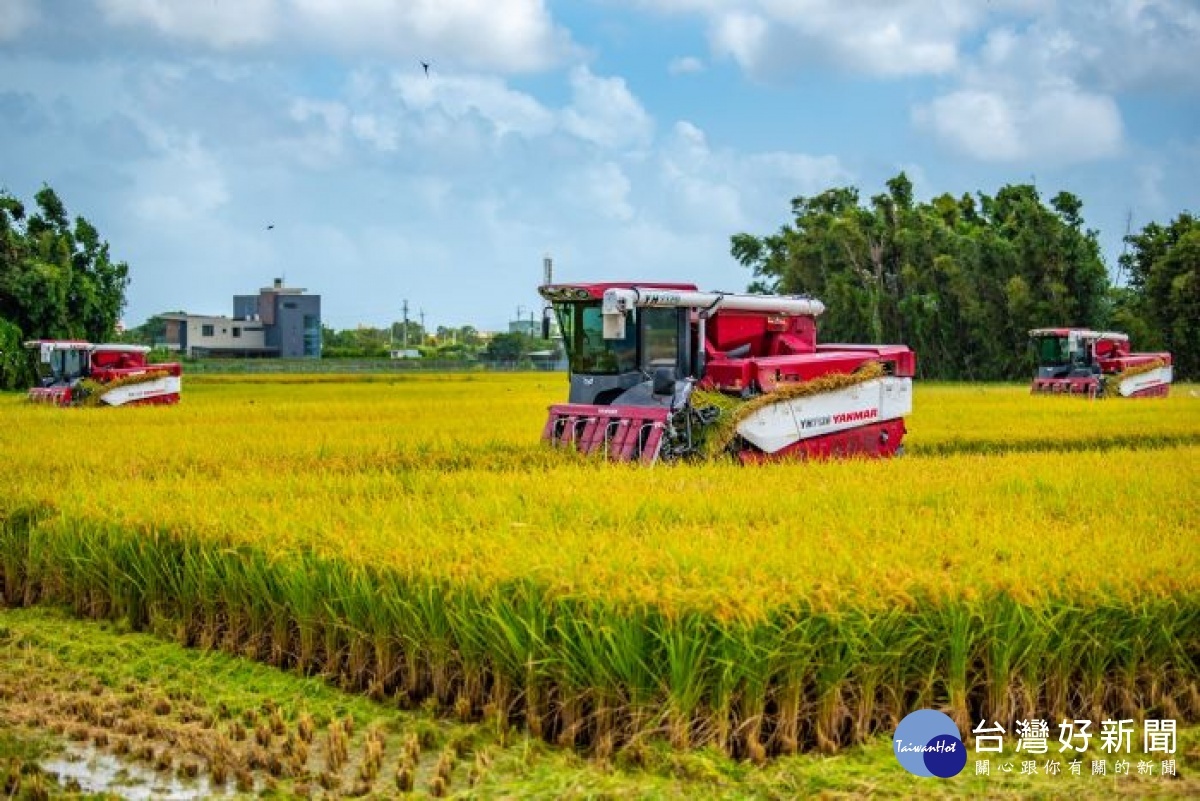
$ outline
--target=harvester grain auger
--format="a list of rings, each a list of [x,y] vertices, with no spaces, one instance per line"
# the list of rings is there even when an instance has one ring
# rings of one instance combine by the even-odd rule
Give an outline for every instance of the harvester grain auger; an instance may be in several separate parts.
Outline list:
[[[911,412],[915,354],[904,345],[816,344],[816,317],[825,310],[821,301],[811,298],[701,292],[687,284],[547,284],[538,290],[554,307],[571,369],[569,403],[551,406],[542,440],[620,461],[654,461],[730,454],[744,462],[790,457],[887,456],[899,453],[905,430],[904,417]]]
[[[76,340],[35,340],[25,343],[25,347],[38,352],[39,385],[28,390],[28,400],[64,406],[95,405],[119,406],[124,405],[169,404],[179,402],[181,387],[181,366],[177,363],[150,364],[145,360],[150,347],[125,344],[97,344]]]
[[[1034,394],[1063,394],[1091,398],[1114,397],[1166,397],[1173,379],[1172,355],[1166,352],[1132,353],[1128,335],[1120,332],[1100,332],[1087,329],[1044,328],[1030,331],[1030,338],[1036,352],[1038,366],[1031,390]]]

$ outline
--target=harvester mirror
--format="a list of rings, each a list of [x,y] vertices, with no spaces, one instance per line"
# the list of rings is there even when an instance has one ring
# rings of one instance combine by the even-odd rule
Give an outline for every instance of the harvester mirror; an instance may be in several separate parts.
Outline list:
[[[611,313],[605,312],[603,315],[603,338],[606,340],[624,340],[626,336],[626,314],[622,312]]]
[[[626,336],[626,313],[631,307],[627,297],[622,292],[610,289],[605,292],[602,300],[601,309],[603,321],[603,339],[608,340],[623,340]]]

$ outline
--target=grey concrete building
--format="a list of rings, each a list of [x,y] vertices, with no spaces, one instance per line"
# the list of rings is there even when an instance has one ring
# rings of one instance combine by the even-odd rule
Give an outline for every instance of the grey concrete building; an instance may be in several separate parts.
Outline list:
[[[258,294],[233,296],[233,317],[184,314],[164,314],[167,347],[190,356],[224,356],[306,358],[319,358],[321,354],[321,296],[305,294],[305,289],[284,286],[282,279],[275,279],[273,286],[261,288]]]

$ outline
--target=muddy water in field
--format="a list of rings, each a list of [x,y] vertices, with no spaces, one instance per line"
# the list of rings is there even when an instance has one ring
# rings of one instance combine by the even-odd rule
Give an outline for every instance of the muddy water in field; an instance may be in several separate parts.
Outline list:
[[[48,774],[56,777],[60,786],[84,792],[113,794],[136,801],[147,799],[168,799],[179,801],[225,795],[231,793],[226,787],[214,785],[207,776],[201,775],[195,778],[182,778],[172,774],[163,774],[141,763],[113,755],[90,746],[68,743],[62,752],[40,763],[40,767]]]

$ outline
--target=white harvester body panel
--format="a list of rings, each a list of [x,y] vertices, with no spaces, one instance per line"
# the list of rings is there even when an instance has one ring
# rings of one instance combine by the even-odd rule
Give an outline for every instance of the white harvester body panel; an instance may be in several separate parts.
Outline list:
[[[102,403],[112,406],[119,406],[128,403],[166,395],[179,394],[181,390],[181,377],[175,376],[164,376],[150,381],[127,385],[114,388],[105,392],[100,399]]]
[[[768,454],[773,454],[801,440],[825,435],[861,426],[905,417],[912,412],[912,378],[882,377],[830,392],[784,400],[768,405],[752,413],[738,425],[737,432],[747,441]]]

